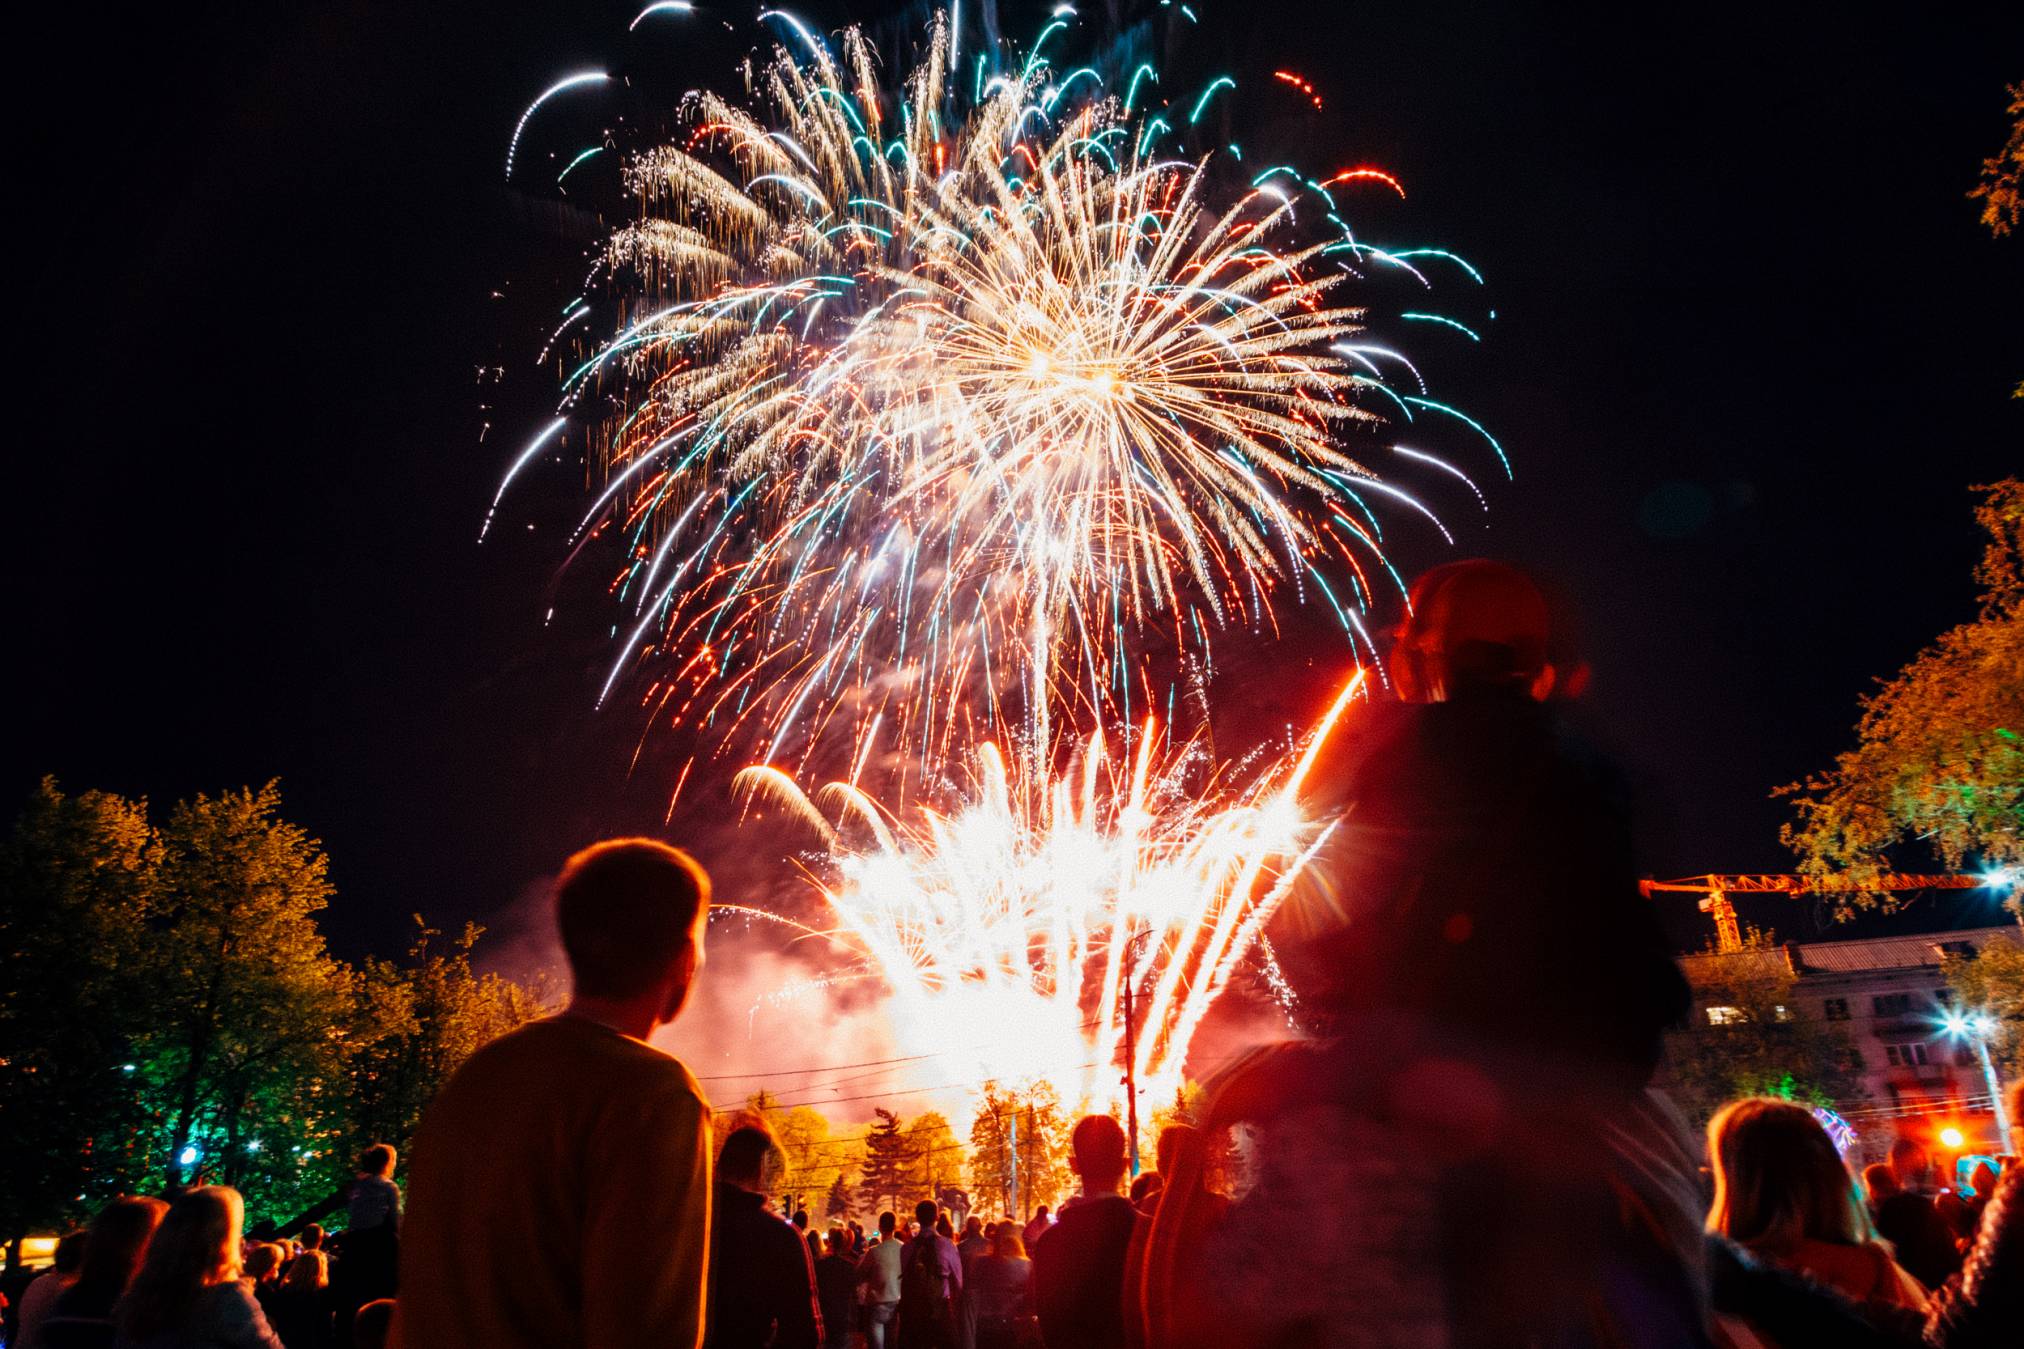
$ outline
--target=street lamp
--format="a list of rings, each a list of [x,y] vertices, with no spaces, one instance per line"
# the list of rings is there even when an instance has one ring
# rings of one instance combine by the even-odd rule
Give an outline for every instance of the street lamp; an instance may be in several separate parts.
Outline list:
[[[1970,1041],[1974,1046],[1991,1100],[1997,1132],[1997,1149],[2002,1150],[2009,1146],[2011,1127],[1998,1079],[1988,1047],[1988,1040],[1996,1026],[1994,1019],[1983,1013],[1966,1013],[1956,1010],[1947,1013],[1942,1022],[1943,1029],[1949,1036]]]

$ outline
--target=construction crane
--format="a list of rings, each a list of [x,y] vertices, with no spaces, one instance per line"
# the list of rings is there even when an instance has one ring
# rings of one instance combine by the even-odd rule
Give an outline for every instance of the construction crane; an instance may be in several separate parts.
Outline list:
[[[1813,877],[1794,874],[1712,874],[1667,881],[1647,879],[1640,882],[1640,890],[1648,898],[1659,892],[1699,893],[1699,909],[1713,916],[1717,932],[1717,952],[1728,953],[1742,949],[1739,920],[1729,896],[1747,893],[1778,893],[1795,897],[1820,894],[1896,892],[1929,889],[1959,890],[1980,888],[1992,884],[1990,876],[1961,874],[1937,875],[1883,874],[1864,881],[1834,877]]]

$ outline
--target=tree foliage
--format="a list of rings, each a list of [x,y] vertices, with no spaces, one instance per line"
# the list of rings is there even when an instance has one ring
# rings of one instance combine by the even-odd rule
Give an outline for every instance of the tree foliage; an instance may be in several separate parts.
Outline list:
[[[1816,1105],[1844,1104],[1858,1087],[1859,1069],[1849,1040],[1796,996],[1797,976],[1783,950],[1760,930],[1750,929],[1740,951],[1689,956],[1683,963],[1694,991],[1695,1009],[1686,1025],[1667,1033],[1665,1048],[1665,1070],[1669,1086],[1684,1111],[1699,1126],[1724,1102],[1745,1095],[1772,1095]]]
[[[2024,942],[2014,938],[1984,943],[1973,957],[1946,956],[1941,965],[1955,996],[1956,1006],[1990,1017],[1996,1025],[1988,1046],[2004,1081],[2013,1081],[2024,1072]]]
[[[770,1182],[778,1193],[793,1196],[800,1205],[813,1211],[842,1183],[846,1184],[855,1167],[851,1140],[833,1138],[829,1119],[807,1105],[783,1106],[771,1092],[761,1089],[748,1097],[743,1111],[717,1115],[716,1129],[719,1145],[732,1129],[743,1123],[757,1123],[772,1134],[781,1147],[782,1169]]]
[[[198,1168],[226,1184],[243,1185],[258,1170],[265,1189],[285,1183],[290,1172],[329,1170],[327,1150],[342,1138],[349,1096],[340,1079],[350,1053],[410,1021],[409,1007],[366,1005],[357,972],[329,956],[314,917],[332,893],[322,848],[301,829],[278,819],[279,787],[268,786],[178,803],[160,833],[157,919],[148,958],[159,1008],[143,1040],[141,1072],[168,1107],[160,1137],[163,1169],[172,1188]],[[280,1129],[304,1139],[300,1160],[275,1158],[267,1138]]]
[[[282,818],[276,785],[192,798],[153,823],[147,803],[97,791],[69,797],[48,780],[33,794],[0,850],[0,1117],[6,1118],[9,1164],[0,1177],[0,1239],[77,1222],[117,1192],[158,1192],[184,1183],[221,1182],[241,1188],[255,1217],[289,1218],[329,1193],[365,1142],[406,1142],[418,1113],[451,1069],[482,1042],[535,1012],[530,994],[469,966],[475,928],[444,950],[425,929],[405,966],[370,961],[362,970],[330,955],[316,918],[331,896],[327,859],[315,839]]]
[[[909,1122],[905,1130],[904,1171],[905,1193],[916,1202],[930,1197],[942,1203],[942,1191],[959,1181],[965,1170],[963,1150],[945,1116],[935,1111],[925,1111]]]
[[[837,1222],[848,1218],[856,1211],[857,1201],[852,1189],[842,1174],[838,1173],[827,1192],[823,1208],[825,1216]]]
[[[899,1116],[883,1107],[875,1108],[876,1122],[867,1133],[864,1143],[864,1158],[859,1189],[861,1198],[868,1202],[872,1210],[895,1209],[907,1189],[907,1143]]]
[[[1040,1204],[1056,1204],[1068,1186],[1066,1140],[1069,1127],[1054,1087],[1042,1081],[1011,1090],[993,1082],[984,1085],[970,1136],[969,1188],[981,1207],[1025,1218]]]
[[[1929,846],[1951,868],[1973,859],[2006,867],[2024,863],[2024,480],[2010,478],[1986,488],[1975,517],[1991,537],[1976,575],[1982,590],[1978,617],[1947,632],[1863,703],[1855,748],[1840,755],[1831,771],[1779,790],[1793,799],[1796,817],[1781,833],[1805,874],[1864,880],[1890,870],[1888,850],[1913,839]],[[1880,894],[1857,894],[1858,904],[1882,903]]]
[[[2010,100],[2008,110],[2013,122],[2007,143],[2000,153],[1983,161],[1980,182],[1968,195],[1983,202],[1981,221],[1999,238],[2013,232],[2024,217],[2024,81],[2008,88]]]
[[[154,839],[144,804],[99,791],[66,797],[52,780],[43,780],[0,851],[0,948],[6,968],[0,980],[0,1102],[4,1102],[8,1164],[0,1169],[0,1234],[55,1228],[118,1193],[136,1164],[135,1140],[143,1136],[146,1116],[133,1082],[135,1047],[150,1022],[146,982],[132,976],[148,946],[148,915],[155,899]]]
[[[435,1090],[477,1049],[543,1013],[541,993],[494,973],[479,973],[472,956],[484,929],[472,923],[448,943],[416,913],[416,935],[404,963],[368,959],[361,972],[361,997],[367,1005],[407,1011],[380,1037],[361,1045],[349,1064],[350,1089],[356,1105],[352,1126],[360,1139],[401,1141],[412,1137]]]

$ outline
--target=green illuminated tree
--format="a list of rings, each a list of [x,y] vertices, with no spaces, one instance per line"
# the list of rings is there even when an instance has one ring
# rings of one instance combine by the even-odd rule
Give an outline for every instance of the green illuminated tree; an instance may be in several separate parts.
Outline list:
[[[533,993],[470,967],[475,927],[447,946],[424,927],[405,965],[374,961],[359,971],[329,956],[315,918],[331,895],[323,852],[302,830],[278,818],[281,799],[273,786],[183,802],[157,827],[144,803],[96,791],[69,798],[45,780],[0,846],[0,1117],[5,1119],[9,1166],[0,1170],[0,1239],[78,1221],[111,1196],[209,1179],[241,1188],[255,1217],[292,1217],[332,1192],[360,1144],[381,1139],[404,1147],[419,1113],[445,1077],[478,1046],[539,1010]]]
[[[1832,1106],[1847,1102],[1860,1080],[1852,1045],[1812,1000],[1801,1001],[1796,992],[1797,976],[1782,948],[1760,930],[1750,929],[1739,951],[1691,956],[1682,962],[1694,992],[1695,1007],[1687,1024],[1666,1034],[1664,1071],[1666,1083],[1683,1110],[1699,1126],[1725,1101],[1749,1095],[1781,1096],[1805,1104]]]
[[[0,1238],[73,1225],[106,1199],[140,1184],[154,1158],[135,1147],[147,1120],[134,1083],[136,1046],[152,1012],[144,987],[132,977],[150,941],[147,923],[155,895],[155,840],[144,803],[97,791],[67,797],[47,778],[37,788],[0,851],[0,1062],[0,1115],[5,1118],[7,1164],[0,1168]]]
[[[1982,588],[1979,617],[1948,632],[1864,702],[1855,748],[1840,755],[1831,771],[1779,790],[1792,797],[1797,818],[1781,832],[1806,874],[1862,880],[1890,870],[1888,850],[1913,840],[1930,847],[1950,868],[1973,862],[2010,867],[2024,865],[2024,480],[2011,477],[1986,488],[1975,517],[1991,537],[1975,576]],[[1858,893],[1858,906],[1887,902],[1883,895]]]
[[[351,1055],[412,1023],[406,999],[383,1004],[367,996],[359,973],[330,956],[314,919],[332,893],[321,846],[298,827],[278,818],[279,788],[271,782],[260,789],[200,795],[175,807],[160,832],[159,903],[145,971],[161,1009],[143,1040],[142,1072],[165,1099],[159,1138],[166,1178],[172,1188],[196,1176],[244,1186],[272,1212],[297,1208],[342,1174],[352,1096],[345,1083]]]

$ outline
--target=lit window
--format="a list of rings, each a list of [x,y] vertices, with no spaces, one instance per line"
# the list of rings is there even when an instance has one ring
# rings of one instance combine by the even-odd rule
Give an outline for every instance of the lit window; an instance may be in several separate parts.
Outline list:
[[[1774,1020],[1781,1022],[1789,1021],[1793,1018],[1790,1011],[1783,1003],[1774,1006]]]
[[[1725,1025],[1741,1023],[1747,1020],[1747,1016],[1737,1007],[1722,1005],[1716,1005],[1706,1008],[1707,1021],[1713,1025]]]

